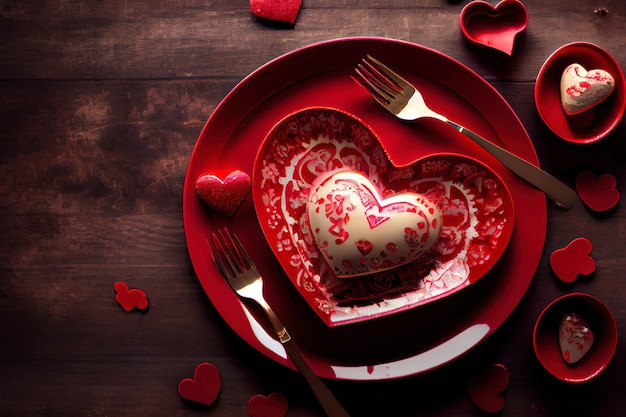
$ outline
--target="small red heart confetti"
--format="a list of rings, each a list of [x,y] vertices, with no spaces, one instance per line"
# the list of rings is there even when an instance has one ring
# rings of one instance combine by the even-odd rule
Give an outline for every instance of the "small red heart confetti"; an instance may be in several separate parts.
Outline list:
[[[273,393],[266,397],[260,394],[255,395],[250,398],[248,402],[248,411],[251,417],[283,417],[286,415],[288,408],[288,402],[285,396],[279,393]]]
[[[590,171],[583,171],[576,177],[576,190],[584,204],[592,210],[598,213],[603,213],[615,207],[618,203],[620,199],[620,194],[616,187],[616,179],[610,174],[604,174],[597,177]]]
[[[199,177],[195,183],[195,189],[200,198],[208,205],[215,210],[227,216],[232,216],[243,202],[247,196],[251,188],[251,179],[249,175],[239,170],[235,170],[228,174],[223,180],[214,174],[206,174]]]
[[[505,404],[505,400],[502,394],[508,386],[509,380],[508,370],[502,364],[492,364],[483,373],[470,379],[468,383],[468,390],[470,397],[477,407],[486,412],[491,413],[496,413],[502,410]]]
[[[143,290],[137,289],[129,289],[126,283],[119,281],[114,284],[114,288],[116,293],[115,298],[116,301],[127,313],[134,309],[145,310],[149,304],[146,294]]]
[[[250,6],[253,13],[258,17],[264,19],[289,23],[294,24],[301,6],[301,0],[250,0]]]
[[[183,399],[208,406],[211,406],[216,400],[221,389],[221,378],[216,366],[209,363],[201,363],[195,368],[194,375],[194,379],[186,378],[180,381],[178,388],[179,394]]]
[[[568,283],[574,282],[579,275],[586,276],[591,275],[596,269],[596,264],[594,259],[590,255],[592,248],[591,242],[585,238],[576,238],[565,247],[555,250],[550,257],[550,264],[553,271],[561,281]]]

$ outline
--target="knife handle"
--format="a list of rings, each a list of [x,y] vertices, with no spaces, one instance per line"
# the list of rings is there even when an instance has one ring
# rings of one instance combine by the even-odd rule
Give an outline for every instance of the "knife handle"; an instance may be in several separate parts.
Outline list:
[[[489,152],[513,172],[543,192],[558,205],[567,209],[571,208],[578,200],[578,196],[575,190],[574,190],[551,175],[525,160],[498,146],[477,134],[454,122],[447,120],[447,123],[482,147]]]
[[[324,383],[315,373],[306,361],[301,354],[299,349],[292,339],[287,330],[267,303],[263,303],[263,307],[280,341],[297,368],[302,374],[325,411],[328,417],[351,417],[348,413],[337,399]]]

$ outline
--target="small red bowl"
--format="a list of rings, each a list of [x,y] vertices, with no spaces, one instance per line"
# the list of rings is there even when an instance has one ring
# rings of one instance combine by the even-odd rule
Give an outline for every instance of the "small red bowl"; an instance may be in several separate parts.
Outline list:
[[[476,0],[468,3],[462,10],[460,18],[460,26],[465,37],[471,42],[478,45],[496,49],[512,56],[515,40],[518,34],[525,30],[528,24],[528,11],[522,2],[518,0],[502,0],[495,7],[486,1]]]
[[[565,45],[553,52],[544,63],[537,76],[534,91],[534,96],[537,109],[544,122],[551,131],[561,138],[569,142],[579,144],[588,144],[596,142],[608,135],[620,121],[626,108],[626,83],[622,69],[615,59],[607,52],[597,45],[586,42],[574,42]],[[595,69],[602,69],[610,73],[615,79],[615,88],[607,98],[590,109],[576,115],[568,116],[562,108],[560,92],[560,80],[565,68],[572,63],[579,63],[588,70]]]
[[[616,350],[618,339],[618,329],[614,316],[605,304],[597,298],[589,294],[577,292],[561,296],[551,302],[540,314],[535,325],[533,335],[533,345],[536,356],[543,367],[552,375],[560,380],[570,383],[581,383],[589,381],[601,373],[609,364]],[[559,343],[559,327],[562,317],[569,313],[576,313],[585,319],[594,335],[594,342],[587,354],[578,362],[574,364],[567,364],[561,354]]]

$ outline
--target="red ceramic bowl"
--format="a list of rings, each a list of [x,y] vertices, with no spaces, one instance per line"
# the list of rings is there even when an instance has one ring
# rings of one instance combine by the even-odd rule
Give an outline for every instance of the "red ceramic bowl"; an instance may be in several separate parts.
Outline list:
[[[618,329],[613,315],[607,306],[597,298],[591,295],[579,292],[561,296],[550,303],[540,314],[535,325],[533,336],[533,347],[538,360],[549,373],[560,380],[571,383],[581,383],[589,381],[601,373],[609,364],[616,350],[618,339]],[[559,325],[563,316],[569,313],[576,313],[583,317],[592,331],[595,339],[589,351],[581,360],[573,364],[567,364],[562,357],[559,345]]]
[[[537,76],[534,92],[536,107],[541,117],[550,130],[561,138],[571,143],[584,144],[594,143],[608,135],[620,121],[626,107],[626,83],[622,69],[615,59],[607,52],[597,45],[586,42],[574,42],[563,46],[550,55],[543,65]],[[571,63],[579,63],[588,70],[595,69],[602,69],[610,73],[615,79],[615,88],[607,98],[592,108],[577,115],[568,116],[562,108],[560,93],[560,82],[563,71]]]

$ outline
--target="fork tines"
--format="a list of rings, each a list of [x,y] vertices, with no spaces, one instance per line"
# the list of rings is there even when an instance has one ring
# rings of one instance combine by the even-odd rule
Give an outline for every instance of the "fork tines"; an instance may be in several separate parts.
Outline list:
[[[397,96],[407,89],[412,90],[413,86],[406,80],[400,76],[388,67],[368,54],[357,66],[355,70],[360,79],[354,79],[371,92],[377,99],[381,99],[388,104]]]
[[[211,234],[210,243],[213,249],[214,259],[223,274],[233,275],[244,271],[253,266],[251,260],[245,251],[241,243],[234,233],[230,232],[227,228],[222,228]]]

